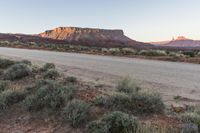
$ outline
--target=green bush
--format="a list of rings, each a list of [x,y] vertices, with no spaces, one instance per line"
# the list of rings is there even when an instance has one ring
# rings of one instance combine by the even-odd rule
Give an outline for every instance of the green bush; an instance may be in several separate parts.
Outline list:
[[[200,50],[197,54],[197,56],[200,56]]]
[[[126,77],[123,79],[119,82],[118,81],[117,90],[119,92],[129,93],[138,92],[141,88],[137,86],[135,82],[132,82],[134,81],[130,79],[132,78]]]
[[[9,82],[0,80],[0,93],[5,90],[6,90],[8,86],[8,83]]]
[[[1,68],[0,71],[0,78],[1,80],[3,73],[4,75],[4,72]]]
[[[101,95],[96,97],[92,100],[92,105],[97,106],[101,106],[102,107],[110,105],[109,103],[111,102],[108,103],[109,97],[107,96],[103,96]]]
[[[137,130],[139,126],[139,123],[137,118],[133,116],[131,116],[125,113],[117,111],[109,113],[105,115],[104,115],[102,119],[98,121],[91,122],[87,127],[87,129],[88,133],[135,133]]]
[[[45,78],[54,79],[58,77],[59,76],[59,72],[57,70],[53,69],[49,69],[45,72],[44,77]]]
[[[142,50],[141,51],[140,50],[138,54],[140,55],[149,56],[167,56],[167,52],[163,50]]]
[[[184,51],[183,54],[190,57],[195,57],[195,52],[191,51]]]
[[[24,92],[20,92],[9,90],[5,90],[7,91],[3,91],[0,95],[0,110],[3,110],[16,103],[18,103],[25,99],[26,95]]]
[[[35,92],[32,92],[33,94],[27,97],[24,101],[24,106],[27,110],[32,111],[38,111],[44,109],[44,108],[54,110],[59,109],[64,106],[67,101],[71,99],[72,99],[74,92],[74,87],[72,86],[66,86],[66,87],[60,84],[55,81],[47,80],[46,80],[38,83],[35,88]]]
[[[105,107],[111,109],[120,110],[124,111],[129,112],[140,114],[144,114],[159,113],[163,113],[165,107],[163,101],[162,103],[161,97],[157,94],[153,94],[141,92],[136,92],[138,93],[133,93],[129,95],[125,93],[116,93],[110,96],[100,96],[96,97],[93,101],[93,105],[98,106]]]
[[[127,110],[129,110],[130,107],[129,107],[131,104],[131,100],[130,96],[126,95],[128,94],[122,93],[116,93],[111,96],[100,96],[96,97],[93,101],[93,105],[98,106],[104,107],[112,109]]]
[[[123,48],[122,47],[121,52],[126,55],[131,55],[129,54],[134,55],[137,53],[136,50],[135,50],[132,48]]]
[[[40,69],[43,71],[47,71],[49,69],[55,69],[55,65],[52,63],[47,63]]]
[[[31,74],[32,71],[30,67],[25,64],[19,63],[21,64],[16,64],[8,68],[4,73],[3,78],[6,80],[13,80],[20,79],[27,76]]]
[[[77,82],[77,78],[72,76],[68,76],[70,77],[66,77],[65,80],[68,82],[72,83],[76,83]]]
[[[5,59],[0,59],[0,67],[1,69],[5,69],[14,64],[15,62],[11,60]]]
[[[185,57],[184,53],[183,55],[182,52],[169,52],[169,54],[167,55],[174,57],[174,58]]]
[[[88,118],[89,118],[90,106],[89,104],[81,100],[74,100],[69,103],[68,104],[64,110],[65,117],[64,119],[68,122],[74,127],[80,126],[81,125],[86,122],[87,122]]]
[[[92,121],[94,122],[90,122],[87,126],[87,129],[88,133],[110,133],[109,130],[109,129],[105,122],[101,121]]]
[[[120,49],[118,48],[110,48],[109,51],[110,54],[116,55],[120,54]]]
[[[200,132],[200,114],[199,114],[195,112],[187,112],[181,115],[181,117],[183,122],[189,123],[193,123],[197,125],[199,129]]]
[[[32,65],[31,61],[27,60],[23,60],[18,63],[20,63],[25,64],[31,66]]]
[[[141,92],[137,93],[133,93],[131,96],[131,101],[132,105],[131,105],[134,112],[135,110],[135,113],[143,114],[148,113],[148,114],[153,113],[163,113],[165,107],[163,102],[159,94],[154,93]]]

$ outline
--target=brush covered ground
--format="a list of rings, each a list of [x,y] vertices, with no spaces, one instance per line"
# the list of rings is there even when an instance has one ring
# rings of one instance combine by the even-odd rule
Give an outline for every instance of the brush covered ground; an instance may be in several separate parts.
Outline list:
[[[185,48],[181,49],[182,48],[172,48],[168,47],[164,48],[160,47],[138,48],[133,48],[129,47],[125,48],[121,48],[113,47],[114,48],[104,47],[85,46],[77,45],[66,44],[52,43],[43,43],[33,42],[13,41],[0,41],[0,46],[3,47],[21,48],[32,49],[36,49],[47,50],[65,52],[73,52],[80,53],[93,54],[113,56],[122,56],[134,58],[152,59],[155,60],[171,61],[178,62],[187,62],[191,63],[200,64],[200,52],[199,48],[195,49],[189,49]]]
[[[129,78],[125,78],[120,81],[119,82],[115,90],[111,93],[107,93],[103,87],[105,86],[94,86],[81,81],[75,77],[65,76],[57,71],[54,64],[48,63],[41,67],[37,66],[26,60],[16,61],[0,58],[0,132],[3,133],[182,133],[197,133],[200,126],[200,112],[197,107],[177,108],[171,108],[166,106],[163,102],[161,97],[156,93],[146,92]],[[182,98],[177,96],[173,98],[176,100]]]

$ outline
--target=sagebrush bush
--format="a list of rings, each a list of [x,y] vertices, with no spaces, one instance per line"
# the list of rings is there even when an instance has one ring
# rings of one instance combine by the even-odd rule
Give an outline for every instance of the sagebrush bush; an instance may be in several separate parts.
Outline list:
[[[103,118],[97,121],[92,122],[88,124],[87,129],[88,133],[135,133],[137,130],[139,126],[139,123],[137,118],[135,117],[122,112],[116,111],[107,114],[103,116]]]
[[[96,121],[90,122],[87,126],[87,132],[90,133],[111,133],[109,131],[109,127],[106,122],[100,121],[102,120],[98,120]]]
[[[129,107],[131,104],[131,100],[130,96],[124,93],[116,93],[110,96],[98,96],[94,99],[92,103],[94,104],[92,105],[104,107],[111,109],[127,110],[129,110],[130,107]]]
[[[24,100],[26,96],[26,93],[22,92],[15,91],[11,90],[5,90],[7,91],[3,91],[0,95],[0,110],[3,110],[16,103],[18,103]]]
[[[154,113],[163,113],[163,112],[165,108],[165,106],[159,94],[154,93],[140,92],[138,93],[133,93],[131,96],[131,104],[132,110],[136,113],[142,114],[149,113],[147,114]]]
[[[120,49],[118,48],[110,48],[109,51],[109,53],[115,55],[120,54]]]
[[[44,77],[45,78],[54,79],[58,77],[59,77],[59,72],[57,70],[53,69],[49,69],[45,72]]]
[[[6,90],[8,86],[8,82],[6,81],[0,80],[0,93],[5,90]]]
[[[72,83],[76,83],[77,82],[77,78],[72,76],[68,76],[70,77],[66,77],[65,80],[66,81]]]
[[[197,56],[200,56],[200,50],[197,54]]]
[[[200,114],[199,114],[196,112],[185,112],[187,113],[183,113],[181,116],[182,121],[188,123],[193,123],[197,125],[199,129],[200,132]]]
[[[127,110],[131,109],[130,108],[129,106],[130,106],[132,101],[131,100],[130,96],[124,93],[116,93],[114,94],[107,99],[107,102],[108,106],[109,106],[114,109]]]
[[[8,68],[4,73],[3,78],[6,80],[13,80],[20,79],[27,76],[31,74],[32,71],[30,67],[25,64],[19,63],[21,64],[15,64]]]
[[[92,105],[97,106],[101,106],[101,107],[105,106],[109,106],[107,105],[111,102],[108,103],[109,97],[107,96],[99,95],[101,96],[96,96],[92,101]]]
[[[88,118],[89,120],[90,105],[87,103],[81,100],[73,100],[65,107],[64,112],[65,116],[64,117],[65,121],[69,122],[73,127],[77,127],[78,126],[83,125],[83,123],[87,122]]]
[[[169,54],[167,55],[174,57],[174,58],[185,57],[185,55],[180,52],[169,52]]]
[[[26,98],[24,101],[24,106],[27,110],[32,111],[38,111],[44,109],[44,108],[54,110],[59,109],[64,106],[67,101],[71,99],[72,99],[74,92],[74,87],[72,86],[64,86],[56,82],[57,81],[45,80],[47,81],[42,81],[36,85],[35,92],[31,95],[26,97]]]
[[[163,113],[165,107],[163,102],[161,98],[158,94],[149,93],[145,92],[139,92],[130,94],[122,93],[114,93],[113,95],[107,96],[99,96],[94,99],[92,103],[96,106],[106,107],[106,108],[118,110],[135,113],[138,114],[146,114],[159,113]]]
[[[120,82],[119,80],[117,87],[117,91],[120,92],[129,93],[129,94],[134,92],[138,92],[141,88],[137,86],[135,82],[129,77],[127,77],[123,78]]]
[[[49,69],[55,69],[55,64],[51,63],[47,63],[40,69],[43,71],[47,71]]]
[[[163,50],[142,50],[138,52],[139,55],[150,56],[167,56],[167,52]]]
[[[0,69],[0,78],[1,80],[3,73],[4,75],[4,70]]]
[[[126,55],[132,54],[130,55],[135,55],[137,53],[135,49],[131,48],[123,48],[122,47],[121,52]]]
[[[0,57],[0,67],[1,69],[5,69],[14,64],[15,64],[15,62],[11,60],[5,59],[1,59]]]
[[[30,66],[32,65],[31,61],[27,60],[23,60],[18,63],[22,63]]]
[[[195,57],[195,52],[193,51],[184,51],[183,54],[190,57]]]
[[[183,124],[183,126],[181,132],[182,133],[199,133],[199,130],[197,125],[193,123],[187,123]],[[170,132],[169,131],[169,133],[170,133]]]

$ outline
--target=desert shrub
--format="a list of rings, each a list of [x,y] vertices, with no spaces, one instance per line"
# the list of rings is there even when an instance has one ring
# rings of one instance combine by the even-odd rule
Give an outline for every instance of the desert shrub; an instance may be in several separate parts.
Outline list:
[[[45,78],[54,79],[58,77],[59,76],[59,72],[57,70],[53,69],[49,69],[45,72],[44,77]]]
[[[105,107],[111,109],[112,109],[135,113],[138,114],[146,114],[159,113],[163,113],[164,109],[164,104],[161,99],[161,97],[157,94],[152,94],[145,92],[136,92],[138,93],[133,93],[129,95],[125,93],[116,93],[110,96],[99,96],[97,97],[92,101],[93,105],[98,106]]]
[[[76,83],[77,82],[77,78],[72,76],[68,76],[70,77],[66,77],[65,80],[66,81],[72,83]]]
[[[91,122],[87,127],[88,133],[130,133],[128,132],[132,133],[136,132],[138,127],[139,127],[139,123],[137,118],[135,117],[122,112],[116,111],[114,112],[109,113],[105,115],[104,115],[102,119],[98,121]]]
[[[187,113],[183,113],[181,116],[183,122],[189,123],[193,123],[197,125],[199,129],[200,132],[200,115],[198,113],[194,112],[185,112]]]
[[[156,125],[152,123],[144,123],[146,124],[141,124],[138,129],[135,133],[180,133],[180,129],[175,127],[169,126],[171,125],[156,124]]]
[[[126,55],[132,54],[133,55],[137,53],[136,50],[135,50],[132,48],[123,48],[122,47],[121,52]]]
[[[131,106],[133,110],[134,112],[135,110],[135,113],[143,114],[148,113],[148,114],[153,113],[163,113],[165,107],[163,102],[159,94],[154,93],[140,92],[138,93],[132,93],[131,98],[131,104],[132,102]]]
[[[96,96],[92,101],[92,105],[97,106],[101,106],[101,107],[109,105],[108,101],[109,99],[109,97],[107,96],[99,95],[101,96]]]
[[[81,100],[73,100],[65,107],[64,112],[65,116],[64,116],[65,118],[64,119],[68,122],[74,127],[80,126],[81,125],[88,120],[89,116],[90,106],[89,104]]]
[[[0,67],[1,69],[5,69],[14,64],[15,62],[11,60],[5,59],[1,59],[0,57]]]
[[[0,93],[5,90],[6,90],[8,86],[8,83],[9,82],[0,80]]]
[[[197,54],[197,56],[200,56],[200,50]]]
[[[96,97],[93,102],[93,105],[107,107],[105,108],[115,109],[124,110],[128,110],[130,105],[131,105],[131,100],[130,96],[126,95],[128,94],[122,93],[116,93],[111,96],[106,96],[108,97],[102,96]]]
[[[114,55],[120,54],[120,49],[118,48],[110,48],[109,50],[109,54],[110,53]]]
[[[107,123],[99,120],[100,121],[95,121],[91,122],[87,125],[87,129],[88,133],[110,133],[109,130],[109,126],[108,128]]]
[[[30,66],[32,65],[31,61],[27,60],[23,60],[18,63],[22,63]]]
[[[130,109],[131,101],[132,103],[130,96],[124,93],[116,93],[114,94],[108,98],[107,99],[106,106],[110,107],[114,109],[125,110],[125,111]]]
[[[72,86],[64,86],[60,84],[55,81],[47,80],[46,80],[39,82],[36,86],[35,91],[32,95],[26,96],[28,97],[24,100],[24,104],[23,104],[26,109],[30,111],[38,111],[44,109],[44,108],[54,110],[59,109],[64,106],[67,101],[71,99],[72,99],[74,92],[74,87]]]
[[[103,48],[102,47],[101,52],[105,53],[109,53],[109,49],[105,48]]]
[[[182,52],[169,52],[169,54],[167,55],[174,57],[174,58],[185,57],[184,53],[183,55]]]
[[[47,71],[49,69],[55,69],[55,65],[52,63],[47,63],[40,69],[43,71]]]
[[[187,123],[185,124],[184,124],[182,128],[181,133],[199,133],[198,128],[198,126],[196,124],[192,123]],[[169,131],[169,133],[170,133],[170,132]]]
[[[16,64],[8,68],[4,73],[3,78],[7,80],[13,80],[20,79],[27,76],[31,74],[31,70],[32,71],[30,67],[25,64],[19,63],[21,64]]]
[[[140,55],[149,56],[167,56],[167,52],[163,50],[142,50],[141,51],[140,50],[138,54]]]
[[[0,79],[1,77],[4,73],[4,70],[0,69]]]
[[[117,89],[118,93],[119,92],[129,93],[138,92],[141,88],[137,86],[135,82],[132,81],[134,80],[130,79],[132,78],[126,77],[125,78],[118,82]]]
[[[19,92],[11,90],[5,90],[7,91],[3,91],[0,95],[0,110],[3,110],[16,103],[18,103],[25,99],[26,95],[27,94],[23,92]]]
[[[184,51],[183,54],[190,57],[195,57],[195,52],[191,51]]]

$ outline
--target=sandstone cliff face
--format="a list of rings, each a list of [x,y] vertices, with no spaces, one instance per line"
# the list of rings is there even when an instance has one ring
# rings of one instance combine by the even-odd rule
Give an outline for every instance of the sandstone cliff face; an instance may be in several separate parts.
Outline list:
[[[45,31],[45,32],[40,34],[41,37],[52,38],[52,39],[65,40],[72,40],[85,39],[89,39],[93,40],[97,39],[108,40],[121,40],[130,41],[130,39],[128,37],[124,36],[124,34],[122,30],[112,30],[94,29],[86,28],[68,27],[60,27],[53,30]]]
[[[141,45],[144,43],[137,42],[125,36],[123,31],[121,30],[112,30],[98,29],[86,28],[68,27],[61,27],[57,28],[54,28],[56,29],[46,31],[38,35],[41,37],[45,38],[49,38],[59,40],[64,40],[70,43],[75,44],[85,45],[100,46],[111,46],[109,47],[116,46],[126,46]]]

